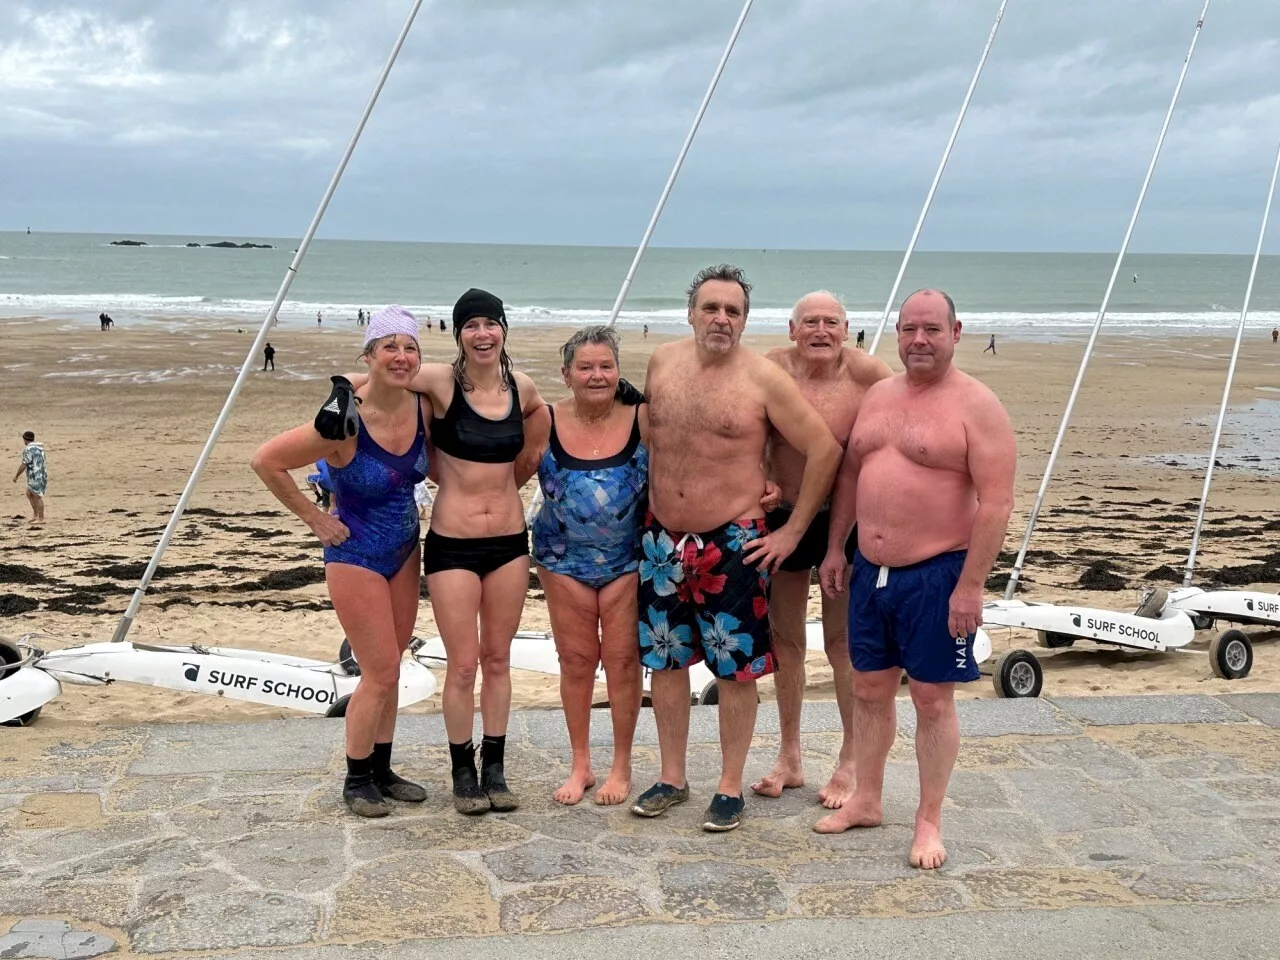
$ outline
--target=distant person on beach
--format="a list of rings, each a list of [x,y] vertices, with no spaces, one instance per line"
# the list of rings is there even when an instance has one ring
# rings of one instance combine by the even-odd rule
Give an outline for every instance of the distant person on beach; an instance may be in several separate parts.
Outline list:
[[[508,323],[502,301],[490,292],[472,288],[461,296],[453,309],[453,334],[459,349],[453,363],[423,363],[407,386],[429,400],[432,417],[430,429],[439,485],[423,547],[423,565],[435,620],[448,657],[441,701],[449,744],[455,810],[465,814],[512,811],[520,804],[505,780],[505,744],[511,700],[510,648],[520,620],[529,583],[529,541],[519,489],[537,470],[537,454],[546,439],[524,423],[545,405],[532,379],[514,370],[507,348]],[[480,709],[483,731],[478,774],[473,739],[477,671],[481,677]],[[358,388],[365,378],[351,377]]]
[[[253,457],[253,469],[279,501],[308,525],[324,547],[325,575],[333,607],[362,672],[345,714],[346,775],[342,797],[353,813],[363,817],[382,817],[392,812],[387,799],[421,803],[426,797],[425,789],[398,776],[391,768],[401,658],[411,638],[419,604],[419,525],[412,488],[427,476],[428,460],[426,424],[427,404],[408,387],[421,366],[416,319],[401,307],[387,307],[372,318],[364,336],[363,357],[369,372],[359,388],[339,376],[322,412],[333,410],[334,421],[320,418],[267,441]],[[288,473],[323,459],[338,509],[334,516],[312,503]],[[338,439],[325,438],[317,425],[333,426],[336,419]]]
[[[1280,328],[1273,328],[1271,333],[1271,337],[1273,344],[1280,342]]]
[[[857,334],[856,341],[856,347],[860,349],[863,348],[865,339],[865,331],[860,329]]]
[[[961,739],[954,701],[955,685],[980,677],[972,650],[975,632],[982,623],[984,584],[1004,540],[1012,503],[1017,449],[1008,417],[992,390],[952,365],[961,330],[951,298],[939,290],[920,290],[905,299],[898,317],[898,353],[906,371],[872,386],[863,399],[835,485],[827,554],[819,572],[823,590],[830,594],[850,592],[849,633],[854,675],[856,785],[853,798],[813,827],[821,834],[881,825],[884,767],[896,734],[895,701],[904,668],[917,720],[915,743],[919,770],[920,796],[909,862],[920,869],[937,869],[947,860],[941,832],[942,805]],[[856,516],[858,548],[848,581],[844,545]]]
[[[322,312],[317,310],[316,318],[316,322],[318,327],[322,324]]]
[[[717,833],[739,827],[744,809],[743,770],[755,729],[758,679],[775,671],[769,624],[768,581],[780,563],[793,552],[829,490],[840,457],[839,444],[783,369],[741,345],[752,290],[741,269],[724,264],[701,270],[688,290],[688,319],[694,335],[655,347],[648,364],[646,390],[651,409],[649,509],[643,529],[638,599],[641,663],[652,671],[652,694],[662,765],[658,781],[638,798],[632,812],[651,818],[690,798],[686,769],[690,707],[689,665],[704,659],[716,677],[722,762],[720,780],[703,819],[703,828]],[[761,469],[771,428],[798,452],[801,478],[791,519],[774,532],[767,529],[761,502],[766,479]]]
[[[992,352],[993,356],[996,355],[996,337],[993,333],[990,337],[988,345],[984,348],[983,352],[984,354],[988,351]]]
[[[264,365],[262,369],[264,372],[269,368],[273,371],[275,370],[274,361],[276,350],[269,341],[265,344],[263,353],[264,357]]]
[[[36,441],[35,435],[31,430],[22,433],[23,449],[19,468],[12,481],[17,481],[25,472],[27,484],[26,495],[33,512],[33,517],[30,523],[36,525],[43,523],[45,518],[44,501],[47,485],[46,457],[43,444]]]
[[[113,319],[107,314],[104,312],[99,314],[100,326],[100,330],[104,331],[108,331],[114,323]]]
[[[439,329],[442,333],[446,332],[446,323],[444,318],[441,318],[439,322]]]
[[[844,446],[853,427],[863,396],[874,383],[893,376],[887,363],[846,346],[849,334],[846,310],[830,292],[818,291],[800,298],[790,314],[789,335],[795,346],[771,350],[765,355],[795,380],[805,400],[815,409],[836,441]],[[779,754],[770,773],[751,786],[757,794],[778,798],[786,788],[804,786],[801,758],[800,725],[805,690],[806,618],[812,570],[820,566],[827,555],[830,512],[824,505],[807,527],[794,551],[780,564],[769,589],[769,617],[776,663],[775,686],[780,726]],[[852,719],[852,671],[848,643],[848,603],[846,595],[822,596],[823,641],[832,671],[844,736],[836,769],[817,797],[829,809],[839,808],[852,794],[854,782],[854,733]],[[788,521],[800,490],[806,460],[775,430],[770,431],[767,468],[769,477],[781,487],[781,506],[765,516],[771,531]],[[845,557],[851,561],[856,543],[856,532],[845,539]]]
[[[649,328],[648,324],[644,324],[642,330],[642,340],[648,341],[647,340],[649,332]]]

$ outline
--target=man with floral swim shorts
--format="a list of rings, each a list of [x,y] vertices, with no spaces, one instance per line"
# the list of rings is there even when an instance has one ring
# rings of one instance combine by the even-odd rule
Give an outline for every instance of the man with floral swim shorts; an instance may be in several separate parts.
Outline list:
[[[650,409],[649,508],[643,531],[639,589],[639,634],[642,665],[653,671],[651,689],[661,757],[659,781],[639,797],[632,812],[649,818],[690,797],[685,773],[690,706],[688,666],[704,659],[717,678],[722,772],[702,826],[709,831],[730,831],[741,823],[743,770],[756,723],[756,680],[774,670],[768,621],[768,586],[771,575],[796,546],[829,491],[841,450],[818,413],[805,401],[794,379],[773,363],[739,345],[748,314],[750,286],[739,267],[722,265],[701,270],[688,291],[688,317],[694,336],[657,347],[649,361],[646,388]],[[805,461],[792,518],[770,534],[760,502],[766,483],[761,466],[770,429],[776,429]]]

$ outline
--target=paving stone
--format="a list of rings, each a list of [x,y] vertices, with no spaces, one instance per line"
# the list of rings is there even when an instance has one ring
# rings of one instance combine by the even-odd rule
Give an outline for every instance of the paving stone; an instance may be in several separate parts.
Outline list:
[[[64,863],[33,873],[32,878],[39,882],[68,880],[91,881],[130,879],[141,875],[177,873],[204,866],[207,861],[185,837],[165,836],[98,852],[91,856]]]
[[[1223,723],[1248,723],[1252,719],[1242,712],[1229,706],[1220,699],[1208,696],[1191,694],[1161,695],[1055,698],[1051,702],[1061,710],[1087,724],[1100,725]]]
[[[1130,780],[1114,785],[1116,792],[1142,811],[1149,822],[1174,819],[1223,816],[1231,813],[1231,807],[1197,782],[1177,782],[1154,778]]]
[[[954,869],[991,865],[1026,866],[1065,866],[1069,864],[1069,857],[1055,845],[1038,823],[1021,811],[1007,810],[984,810],[975,808],[963,810],[944,810],[943,821],[944,837],[949,854],[948,867]]]
[[[1150,769],[1158,775],[1169,779],[1182,780],[1203,780],[1235,775],[1244,771],[1241,765],[1234,759],[1226,755],[1210,751],[1206,751],[1199,754],[1158,761],[1150,764]]]
[[[593,803],[588,795],[574,808],[572,816],[564,816],[565,808],[544,813],[540,813],[523,810],[508,815],[507,822],[541,836],[575,842],[591,842],[609,829],[609,814],[617,809],[603,808]],[[494,843],[484,842],[485,847],[494,847]]]
[[[321,918],[320,908],[304,900],[286,895],[236,891],[186,903],[175,909],[141,913],[138,919],[126,927],[135,951],[146,953],[209,950],[251,946],[256,947],[286,946],[309,942],[316,936]]]
[[[1274,874],[1267,874],[1243,864],[1197,863],[1181,863],[1149,867],[1132,885],[1133,891],[1140,896],[1167,901],[1198,903],[1261,900],[1273,900],[1280,896],[1280,887]]]
[[[122,927],[132,919],[135,882],[115,882],[93,883],[57,881],[37,883],[26,877],[21,877],[15,880],[0,881],[0,903],[5,914],[30,917],[51,916],[65,917],[108,927]]]
[[[161,824],[148,818],[112,818],[109,826],[86,829],[36,830],[19,831],[15,834],[14,851],[15,859],[27,870],[33,873],[49,869],[65,862],[74,862],[89,856],[98,856],[117,848],[127,848],[132,844],[154,840],[170,831]]]
[[[1151,831],[1143,827],[1112,828],[1060,835],[1052,838],[1054,843],[1063,850],[1073,863],[1080,866],[1103,867],[1111,864],[1138,865],[1166,862],[1172,858],[1167,849],[1161,845]]]
[[[947,798],[958,807],[980,810],[997,810],[1010,809],[1014,803],[1009,792],[995,776],[986,772],[967,770],[954,770],[948,785]]]
[[[305,816],[299,798],[289,795],[274,795],[258,797],[216,797],[172,811],[169,820],[196,841],[220,841],[246,835],[254,831],[275,825],[301,824],[314,817]]]
[[[1244,713],[1272,727],[1280,727],[1280,693],[1249,693],[1247,694],[1231,694],[1221,695],[1217,698],[1229,707]]]
[[[14,923],[8,934],[0,935],[0,958],[50,958],[54,960],[80,960],[99,956],[117,950],[117,944],[113,939],[87,930],[78,930],[65,921],[57,920],[53,921],[27,919]]]
[[[210,868],[149,877],[140,884],[137,897],[140,908],[152,914],[157,914],[178,908],[188,901],[223,893],[243,887],[243,880],[222,870]]]
[[[296,794],[309,794],[318,788],[325,787],[338,792],[342,784],[339,778],[326,776],[315,771],[294,773],[279,771],[261,772],[229,772],[222,774],[219,780],[219,793],[229,796],[242,795],[256,796],[275,793]]]
[[[1188,820],[1180,819],[1153,825],[1152,829],[1156,837],[1170,852],[1173,858],[1180,861],[1224,860],[1252,856],[1257,844],[1251,843],[1224,818],[1217,818],[1212,820]]]
[[[333,911],[326,930],[329,937],[340,940],[393,942],[421,938],[466,936],[499,933],[499,907],[491,895],[487,881],[449,855],[419,851],[360,867],[335,894]]]
[[[1276,814],[1280,815],[1280,778],[1261,776],[1243,776],[1209,780],[1202,783],[1201,787],[1234,804],[1251,806],[1263,804],[1277,806]]]
[[[34,794],[27,797],[19,809],[15,825],[21,830],[42,830],[54,828],[80,828],[101,826],[103,822],[102,802],[99,793],[69,792],[71,793]]]
[[[793,865],[782,876],[789,884],[841,884],[853,881],[875,881],[879,882],[907,878],[918,872],[909,866],[907,856],[909,842],[895,849],[882,847],[878,852],[845,858],[829,858]]]
[[[121,779],[111,786],[106,805],[112,810],[126,812],[169,810],[188,804],[208,799],[221,791],[221,784],[216,777],[143,777]]]
[[[1023,751],[1022,746],[1035,742],[1029,738],[1007,736],[967,740],[963,742],[955,766],[955,770],[993,770],[1045,765],[1035,759],[1034,751]]]
[[[350,823],[347,828],[351,834],[351,857],[354,862],[370,861],[416,849],[437,850],[483,850],[507,847],[526,842],[531,838],[532,832],[507,818],[464,816],[450,810],[446,812],[434,811],[427,815],[410,818],[396,815],[380,819]]]
[[[482,857],[485,865],[501,881],[513,883],[530,883],[564,877],[626,877],[635,874],[635,868],[617,857],[585,845],[549,839],[536,839],[526,844]]]
[[[1059,713],[1048,699],[974,699],[956,700],[956,706],[962,737],[979,738],[1013,735],[1027,736],[1072,734],[1078,732],[1078,727],[1070,718]],[[898,732],[904,736],[914,736],[916,725],[914,706],[908,698],[898,698]]]
[[[772,874],[765,870],[746,866],[727,860],[701,860],[660,870],[660,883],[664,909],[675,918],[686,920],[747,920],[780,918],[788,912],[788,903]]]
[[[650,911],[634,891],[607,881],[577,882],[561,884],[541,884],[504,897],[500,905],[502,930],[513,933],[537,933],[602,926],[614,926],[650,918]]]
[[[801,912],[807,917],[882,917],[887,918],[954,913],[966,907],[965,890],[959,883],[939,876],[922,876],[918,872],[913,877],[877,883],[825,884],[803,888],[796,896],[796,902]]]
[[[1137,898],[1115,878],[1106,872],[1064,867],[1040,869],[1004,869],[972,872],[963,876],[962,881],[972,901],[979,907],[999,910],[1042,909],[1076,907],[1120,906],[1134,904]]]
[[[1022,753],[1054,768],[1070,767],[1082,769],[1088,776],[1096,780],[1122,780],[1149,775],[1148,769],[1133,756],[1111,746],[1099,743],[1083,737],[1074,737],[1069,739],[1029,741],[1021,747]]]
[[[1105,786],[1072,771],[1047,768],[1003,771],[998,775],[1015,789],[1020,800],[1019,809],[1042,823],[1050,833],[1067,833],[1111,827],[1137,826],[1146,821],[1139,807],[1114,791],[1113,786]]]
[[[266,890],[286,891],[323,889],[333,886],[346,870],[345,833],[340,826],[312,826],[265,827],[248,836],[229,841],[212,848],[212,852],[249,882]]]
[[[341,725],[324,725],[312,720],[277,720],[253,723],[153,725],[149,726],[138,757],[128,768],[129,776],[170,775],[197,775],[217,772],[262,770],[305,771],[325,768],[337,752],[342,750]]]

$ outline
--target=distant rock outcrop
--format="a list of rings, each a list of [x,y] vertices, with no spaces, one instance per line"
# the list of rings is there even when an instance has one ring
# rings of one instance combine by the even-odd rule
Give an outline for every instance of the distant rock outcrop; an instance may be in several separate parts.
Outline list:
[[[129,239],[123,239],[121,240],[111,241],[110,245],[127,246],[146,246],[147,242]]]
[[[201,244],[194,242],[189,242],[184,245],[189,248],[197,248],[201,246]]]
[[[238,249],[274,249],[273,245],[265,244],[258,244],[249,242],[239,243],[228,241],[221,241],[208,244],[206,246],[215,248]]]

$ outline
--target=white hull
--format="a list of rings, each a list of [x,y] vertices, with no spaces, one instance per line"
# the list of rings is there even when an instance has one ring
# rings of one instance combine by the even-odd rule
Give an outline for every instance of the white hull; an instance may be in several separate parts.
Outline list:
[[[186,692],[211,694],[232,699],[324,715],[340,699],[354,691],[360,678],[347,676],[337,664],[245,649],[138,645],[126,642],[103,642],[44,653],[35,666],[49,675],[73,683],[137,683]],[[407,659],[401,666],[399,701],[401,707],[429,698],[437,690],[434,676],[422,665]]]
[[[1187,614],[1168,603],[1157,619],[1095,608],[1024,602],[1019,600],[1001,600],[984,603],[983,618],[986,624],[1021,628],[1094,641],[1101,644],[1158,651],[1183,647],[1192,642],[1196,631]]]
[[[36,668],[28,666],[19,669],[0,679],[0,724],[23,716],[41,707],[56,697],[62,690],[56,679]]]
[[[1223,620],[1233,623],[1270,626],[1280,626],[1280,595],[1249,591],[1222,590],[1206,591],[1199,588],[1185,588],[1169,592],[1169,605],[1190,614],[1216,620]]]

